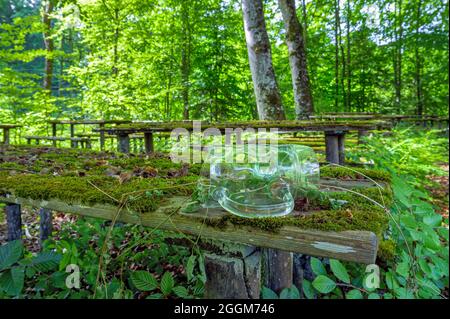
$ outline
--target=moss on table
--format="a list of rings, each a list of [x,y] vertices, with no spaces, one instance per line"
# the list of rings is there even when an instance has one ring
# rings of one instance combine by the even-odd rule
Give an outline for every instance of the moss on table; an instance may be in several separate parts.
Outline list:
[[[67,203],[91,205],[100,204],[118,206],[118,201],[126,202],[125,208],[139,214],[150,214],[163,204],[172,196],[190,196],[195,191],[201,165],[186,165],[173,163],[168,156],[162,154],[144,155],[117,154],[117,153],[43,147],[0,147],[0,196],[12,195],[16,197],[43,200],[57,199]],[[374,232],[380,240],[388,226],[388,217],[383,209],[366,198],[370,198],[389,208],[392,201],[392,194],[390,188],[367,187],[353,190],[359,194],[344,192],[328,192],[324,198],[310,200],[309,209],[312,213],[286,217],[249,219],[227,214],[218,219],[205,219],[206,224],[211,227],[248,226],[276,233],[282,226],[290,226],[327,231],[363,230]],[[370,169],[327,166],[320,169],[322,178],[342,180],[363,180],[365,176],[387,185],[390,181],[390,175],[386,172]],[[393,245],[384,244],[379,247],[387,251],[383,255],[388,256]],[[333,207],[331,199],[345,201],[341,207]]]

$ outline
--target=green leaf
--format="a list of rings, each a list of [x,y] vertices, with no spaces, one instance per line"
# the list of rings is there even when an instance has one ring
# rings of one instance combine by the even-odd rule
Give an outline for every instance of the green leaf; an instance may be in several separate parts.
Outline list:
[[[363,296],[359,289],[351,289],[346,295],[346,299],[363,299]]]
[[[300,299],[300,293],[297,288],[293,284],[291,287],[287,287],[282,290],[280,294],[280,299]]]
[[[181,298],[186,298],[188,295],[188,291],[185,287],[181,286],[175,286],[172,290],[173,293],[177,296]]]
[[[263,288],[262,286],[261,293],[262,299],[279,299],[277,294],[269,288],[264,286]]]
[[[171,273],[167,272],[165,272],[162,277],[161,279],[160,288],[162,293],[166,296],[170,294],[174,286],[174,279]]]
[[[428,225],[432,227],[437,227],[441,225],[442,221],[442,216],[438,214],[434,213],[435,214],[428,214],[424,217],[423,218],[423,222]]]
[[[62,257],[59,253],[48,251],[50,252],[42,252],[32,259],[30,266],[34,268],[37,271],[44,272],[52,270],[58,266],[62,258]]]
[[[333,273],[338,279],[346,283],[350,283],[350,278],[346,268],[345,267],[340,261],[333,259],[331,259],[330,262],[330,266]]]
[[[315,293],[313,288],[311,282],[305,279],[304,278],[302,282],[302,286],[303,292],[304,294],[307,299],[314,299],[315,297]]]
[[[327,273],[325,268],[322,263],[318,258],[312,257],[311,258],[311,267],[313,271],[316,275],[326,275]]]
[[[368,299],[380,299],[380,295],[376,293],[371,293],[368,295]]]
[[[193,278],[193,273],[195,265],[196,260],[196,256],[195,255],[191,255],[188,259],[188,261],[186,267],[186,273],[188,281],[191,281]]]
[[[160,293],[154,293],[156,294],[152,294],[146,297],[146,299],[162,299],[163,295]]]
[[[405,278],[407,278],[409,277],[409,273],[410,267],[408,263],[406,262],[402,262],[398,264],[396,268],[396,272],[400,275]]]
[[[322,275],[318,275],[314,280],[312,284],[314,288],[318,291],[322,293],[328,293],[335,289],[336,285],[336,283],[331,279],[326,276]]]
[[[24,285],[24,279],[25,275],[24,271],[24,267],[14,267],[4,272],[0,276],[0,289],[10,296],[16,296],[20,295]]]
[[[138,290],[145,291],[151,291],[157,288],[158,287],[158,283],[154,276],[148,272],[140,270],[141,271],[136,271],[131,273],[131,280],[133,284]]]
[[[1,246],[0,247],[0,271],[1,271],[9,267],[17,262],[22,255],[23,245],[21,240],[16,240],[8,242],[7,243]]]

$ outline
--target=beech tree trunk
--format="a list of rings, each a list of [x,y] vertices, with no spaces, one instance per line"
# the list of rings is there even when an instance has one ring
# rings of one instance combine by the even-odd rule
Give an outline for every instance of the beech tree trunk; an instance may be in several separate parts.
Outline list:
[[[191,43],[191,33],[189,11],[189,7],[187,2],[183,0],[182,5],[182,41],[181,64],[182,92],[181,92],[183,103],[183,119],[188,121],[189,117],[189,94],[190,80],[189,82],[190,74],[190,65]]]
[[[281,120],[285,119],[285,115],[278,86],[276,80],[272,60],[270,44],[265,24],[262,0],[242,0],[242,6],[245,32],[249,61],[256,100],[259,119],[264,120]]]
[[[307,66],[307,61],[306,52],[303,29],[296,15],[295,0],[278,0],[279,6],[281,10],[286,31],[286,39],[289,55],[289,61],[291,70],[294,93],[296,115],[298,119],[308,118],[314,111],[312,95],[311,93],[309,76]]]
[[[51,21],[50,16],[53,10],[53,0],[49,0],[43,3],[43,9],[42,21],[44,25],[44,30],[43,34],[44,40],[44,45],[46,52],[44,72],[43,87],[50,95],[51,93],[52,85],[53,67],[54,61],[53,57],[54,45],[53,39],[51,37]]]
[[[422,59],[420,50],[419,45],[419,30],[420,26],[421,8],[420,0],[417,4],[416,28],[415,33],[416,37],[415,52],[415,82],[416,86],[417,106],[417,115],[423,115],[424,113],[423,92],[422,91],[422,79],[421,75],[422,69]]]
[[[335,40],[335,112],[339,111],[339,41],[338,37],[339,35],[338,30],[340,21],[339,18],[339,0],[335,0],[335,22],[334,34]]]
[[[403,25],[402,4],[402,0],[400,0],[395,2],[395,20],[396,26],[394,32],[395,49],[394,60],[394,76],[395,98],[395,104],[397,112],[400,113],[401,111],[401,100],[402,78],[402,53],[403,31]]]

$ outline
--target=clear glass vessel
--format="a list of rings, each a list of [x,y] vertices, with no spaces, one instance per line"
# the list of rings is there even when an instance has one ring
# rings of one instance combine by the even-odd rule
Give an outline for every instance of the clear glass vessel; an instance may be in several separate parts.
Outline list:
[[[200,190],[203,195],[203,207],[221,207],[233,214],[244,217],[264,217],[283,216],[288,214],[293,210],[296,197],[306,193],[312,189],[316,189],[319,181],[319,165],[316,155],[310,147],[299,145],[254,145],[248,145],[230,148],[222,147],[209,147],[207,162],[203,165],[202,178],[199,183]]]

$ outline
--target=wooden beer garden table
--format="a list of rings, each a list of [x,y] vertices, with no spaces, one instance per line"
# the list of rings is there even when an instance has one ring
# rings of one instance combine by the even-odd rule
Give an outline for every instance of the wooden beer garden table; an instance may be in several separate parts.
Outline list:
[[[366,121],[354,121],[350,122],[323,120],[311,120],[309,121],[257,121],[235,122],[225,122],[217,123],[201,122],[201,129],[215,128],[223,132],[227,129],[235,129],[239,128],[243,130],[250,128],[258,129],[261,128],[278,128],[278,133],[282,134],[287,133],[294,133],[304,131],[325,132],[326,158],[328,162],[343,165],[345,157],[345,136],[348,131],[354,131],[363,132],[363,135],[372,130],[386,129],[391,127],[390,123],[383,121],[374,120]],[[137,122],[106,128],[93,129],[96,131],[118,136],[118,151],[124,153],[130,153],[130,134],[140,133],[144,133],[145,149],[146,153],[154,153],[153,134],[160,132],[170,132],[178,127],[192,132],[194,128],[192,121],[179,121],[177,122]]]
[[[70,137],[75,139],[75,125],[97,125],[100,129],[104,128],[106,124],[121,124],[130,123],[130,120],[51,120],[47,122],[52,125],[52,136],[56,138],[57,132],[57,125],[70,125]],[[102,151],[104,149],[105,141],[105,137],[103,132],[100,132],[100,147]],[[54,146],[56,146],[56,141],[54,141]],[[74,145],[71,146],[74,147]]]
[[[3,131],[3,144],[8,145],[10,144],[10,130],[15,128],[22,127],[22,125],[14,124],[4,124],[0,123],[0,129],[4,130]]]

